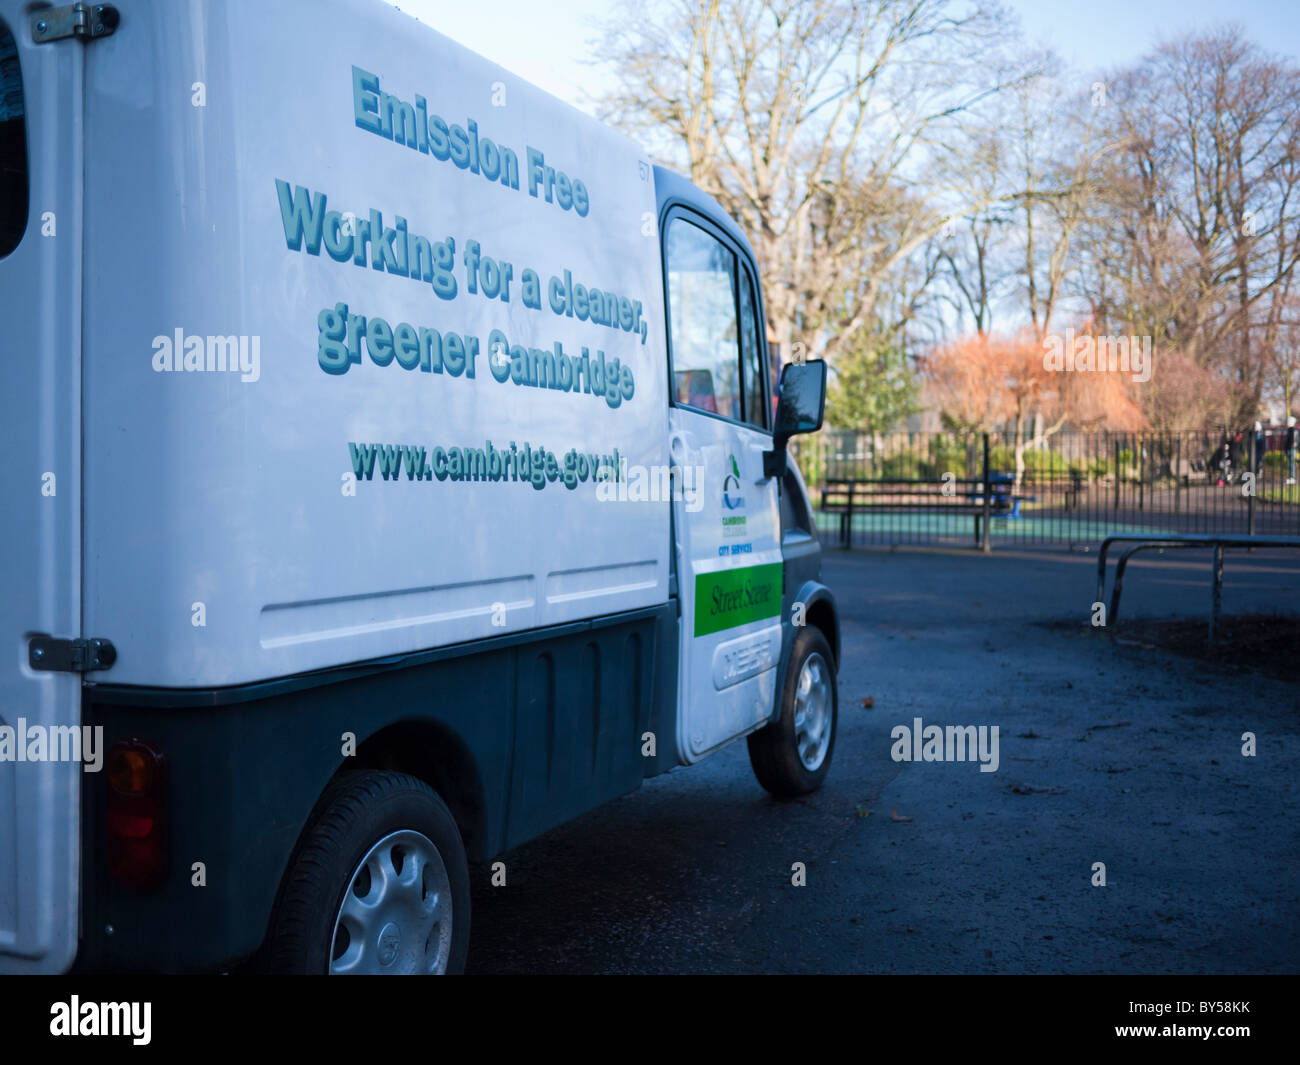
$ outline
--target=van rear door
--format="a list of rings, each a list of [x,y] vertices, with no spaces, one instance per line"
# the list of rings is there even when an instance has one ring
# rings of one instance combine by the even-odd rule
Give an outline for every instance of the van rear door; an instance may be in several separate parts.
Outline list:
[[[81,763],[69,757],[60,761],[44,742],[58,726],[80,727],[81,676],[75,672],[33,669],[28,658],[33,636],[79,637],[81,620],[81,377],[83,44],[71,37],[41,44],[33,40],[35,19],[21,0],[0,0],[0,334],[3,338],[4,382],[0,396],[5,461],[0,462],[0,493],[4,510],[4,550],[0,555],[0,774],[0,972],[48,972],[66,970],[75,956],[78,939]]]

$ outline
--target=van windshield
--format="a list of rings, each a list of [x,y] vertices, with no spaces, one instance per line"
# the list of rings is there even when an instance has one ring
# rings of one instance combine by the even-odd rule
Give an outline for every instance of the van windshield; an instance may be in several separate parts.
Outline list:
[[[25,135],[25,110],[16,41],[5,23],[0,20],[0,259],[9,254],[19,243],[25,230],[28,211],[28,174]]]

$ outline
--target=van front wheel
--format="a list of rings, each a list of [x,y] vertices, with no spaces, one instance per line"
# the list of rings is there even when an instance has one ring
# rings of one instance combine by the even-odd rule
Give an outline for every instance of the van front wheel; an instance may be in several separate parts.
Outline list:
[[[760,784],[777,798],[792,798],[813,792],[821,786],[828,772],[833,753],[837,726],[837,690],[832,653],[823,632],[808,625],[797,630],[785,676],[779,716],[764,728],[749,735],[747,740],[751,765]]]
[[[326,794],[292,861],[273,920],[267,946],[268,967],[277,972],[348,974],[436,974],[462,972],[468,948],[470,891],[466,855],[455,820],[439,796],[419,779],[397,772],[362,771],[343,775]]]

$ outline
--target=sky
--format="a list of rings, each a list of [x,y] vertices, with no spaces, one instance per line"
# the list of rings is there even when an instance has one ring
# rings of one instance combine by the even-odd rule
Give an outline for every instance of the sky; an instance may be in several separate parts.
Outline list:
[[[575,106],[583,107],[582,89],[597,92],[604,76],[585,64],[595,53],[592,39],[598,35],[594,23],[615,8],[608,0],[563,0],[562,4],[523,0],[490,0],[471,3],[442,0],[390,0],[396,7],[500,65],[516,75]]]
[[[1089,72],[1138,59],[1161,38],[1232,21],[1240,23],[1249,38],[1275,52],[1300,57],[1300,0],[1007,0],[1003,2],[1019,15],[1027,35],[1034,41],[1051,46],[1064,60]],[[594,55],[595,23],[617,8],[610,0],[566,0],[559,4],[525,0],[491,0],[475,4],[457,0],[396,0],[395,6],[567,102],[583,108],[583,89],[597,94],[610,75],[586,65]]]
[[[1051,45],[1066,60],[1085,69],[1103,68],[1137,59],[1161,39],[1177,36],[1187,31],[1237,22],[1245,29],[1248,38],[1274,52],[1300,57],[1300,2],[1296,0],[1009,0],[1008,5],[1018,11],[1025,31],[1031,38]]]

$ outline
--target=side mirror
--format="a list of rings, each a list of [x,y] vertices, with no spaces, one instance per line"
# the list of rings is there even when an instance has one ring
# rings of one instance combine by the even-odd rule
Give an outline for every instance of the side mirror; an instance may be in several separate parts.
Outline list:
[[[774,449],[764,453],[764,477],[781,476],[785,473],[788,439],[794,435],[815,432],[823,425],[827,374],[825,360],[811,360],[806,362],[788,364],[783,367],[780,379],[773,437]]]

